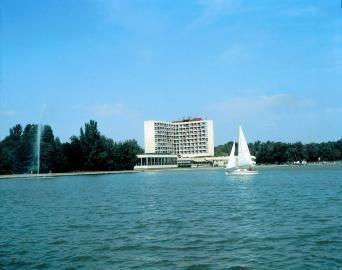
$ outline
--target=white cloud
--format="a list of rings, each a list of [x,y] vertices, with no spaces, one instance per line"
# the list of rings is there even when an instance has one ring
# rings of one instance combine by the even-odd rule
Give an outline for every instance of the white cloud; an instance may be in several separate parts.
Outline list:
[[[212,104],[209,107],[209,109],[216,111],[242,112],[252,112],[270,110],[278,110],[286,108],[291,109],[297,107],[310,106],[311,104],[308,100],[300,99],[295,95],[288,93],[281,93],[273,95],[250,95],[231,97],[225,101],[220,103]]]
[[[265,95],[261,96],[261,102],[265,105],[273,107],[284,106],[289,106],[298,105],[299,103],[299,99],[295,96],[291,94],[285,93],[279,93],[281,94],[269,95],[270,96]]]
[[[15,110],[9,109],[7,110],[0,110],[0,116],[9,117],[15,116],[19,114],[19,112]]]
[[[341,113],[340,107],[329,108],[323,104],[318,100],[314,101],[310,99],[303,98],[291,93],[285,92],[269,95],[257,94],[256,91],[234,96],[226,97],[223,101],[212,104],[207,107],[208,117],[212,118],[215,122],[215,128],[216,140],[219,143],[236,138],[236,127],[241,124],[248,132],[248,138],[250,141],[261,140],[279,140],[294,141],[298,140],[311,141],[321,140],[322,136],[321,131],[323,127],[338,130],[339,126],[336,121]]]
[[[313,103],[307,100],[298,97],[290,93],[281,93],[273,95],[259,95],[250,93],[242,96],[228,97],[225,101],[209,105],[208,108],[208,113],[215,119],[225,122],[225,124],[231,124],[233,125],[247,123],[251,124],[256,122],[265,127],[275,127],[279,125],[284,117],[286,118],[290,115],[294,116],[300,114],[303,110],[307,110],[313,107]]]

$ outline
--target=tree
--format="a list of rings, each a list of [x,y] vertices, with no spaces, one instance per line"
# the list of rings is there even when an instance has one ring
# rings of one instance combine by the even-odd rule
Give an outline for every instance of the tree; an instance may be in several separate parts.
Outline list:
[[[25,126],[25,127],[21,136],[20,142],[16,152],[16,160],[19,166],[15,166],[14,173],[28,173],[37,171],[37,159],[36,161],[37,153],[37,133],[38,125],[29,124]]]
[[[9,174],[10,173],[14,173],[21,172],[22,170],[22,158],[23,158],[20,152],[20,147],[22,132],[23,134],[22,126],[18,124],[9,130],[10,135],[6,137],[2,142],[3,155],[2,153],[3,162],[1,163],[5,164],[6,162],[10,163],[5,166],[7,169]]]
[[[100,134],[96,121],[90,120],[80,130],[79,136],[71,136],[68,142],[62,143],[57,137],[55,138],[51,127],[47,125],[42,127],[41,137],[40,154],[41,172],[66,172],[70,171],[131,170],[136,163],[136,155],[144,152],[135,140],[129,140],[122,142],[117,142]],[[282,163],[305,160],[310,161],[317,161],[319,157],[324,161],[342,160],[342,139],[335,142],[313,143],[303,144],[299,142],[295,143],[271,142],[273,141],[262,142],[258,141],[249,144],[250,153],[256,156],[257,163]],[[0,174],[24,173],[37,172],[38,128],[37,124],[27,124],[24,129],[18,124],[11,128],[8,135],[0,142]],[[233,142],[230,141],[225,144],[221,145],[215,147],[215,155],[220,156],[229,155],[232,147]],[[236,145],[236,155],[238,145]]]
[[[52,172],[59,172],[68,171],[67,168],[67,160],[64,151],[63,145],[60,141],[58,137],[56,137],[54,143],[54,160]]]
[[[229,155],[233,144],[233,142],[231,141],[223,145],[220,145],[214,148],[215,156],[225,156]]]
[[[42,133],[41,131],[40,154],[40,172],[42,173],[46,173],[54,170],[56,162],[56,156],[55,141],[52,129],[49,125],[46,125],[41,127]]]
[[[0,141],[0,174],[10,174],[12,171],[11,163],[10,159],[8,155],[3,149],[3,145]]]
[[[80,141],[82,153],[84,160],[83,169],[92,171],[100,169],[102,165],[101,163],[105,156],[104,150],[104,146],[102,142],[100,133],[97,128],[97,124],[94,120],[90,120],[90,122],[85,124],[85,129],[81,128],[80,133]]]
[[[80,140],[78,137],[74,136],[73,135],[70,139],[70,144],[69,142],[65,143],[62,145],[65,161],[66,162],[65,171],[79,171],[81,170],[83,165],[84,159],[82,152]]]
[[[86,171],[113,170],[132,170],[136,162],[136,155],[143,152],[141,148],[135,140],[128,140],[124,142],[115,142],[111,139],[105,137],[99,132],[96,121],[90,120],[84,127],[80,129],[80,135],[71,137],[69,142],[61,143],[59,139],[54,137],[52,128],[48,125],[40,126],[41,132],[39,139],[39,126],[34,124],[27,124],[23,130],[21,126],[17,125],[10,129],[9,134],[0,144],[0,173],[22,173],[37,172],[38,150],[38,143],[40,140],[40,172],[45,173],[49,172]]]
[[[138,144],[136,140],[128,140],[124,142],[119,144],[118,145],[118,153],[120,154],[121,160],[121,164],[117,164],[120,166],[118,166],[120,170],[132,170],[136,163],[137,159],[137,154],[143,153],[141,148]]]
[[[292,143],[274,142],[269,141],[265,142],[256,141],[255,143],[250,143],[249,147],[251,154],[256,156],[256,162],[260,164],[268,164],[275,163],[280,164],[290,162],[306,160],[312,162],[317,161],[320,156],[321,160],[330,161],[342,160],[342,139],[335,142],[315,143],[311,143],[303,145],[301,142]],[[223,145],[215,146],[215,155],[227,155],[230,153],[230,149],[229,145],[233,142],[230,142]]]

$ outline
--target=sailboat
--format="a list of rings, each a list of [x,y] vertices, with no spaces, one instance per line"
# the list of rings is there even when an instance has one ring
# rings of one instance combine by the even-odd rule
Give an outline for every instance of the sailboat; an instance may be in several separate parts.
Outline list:
[[[239,134],[238,151],[238,155],[236,159],[235,154],[235,141],[234,141],[230,154],[228,162],[225,168],[225,174],[228,175],[254,175],[258,174],[258,172],[255,168],[255,163],[252,159],[252,157],[249,150],[248,145],[243,132],[241,126],[239,126]]]

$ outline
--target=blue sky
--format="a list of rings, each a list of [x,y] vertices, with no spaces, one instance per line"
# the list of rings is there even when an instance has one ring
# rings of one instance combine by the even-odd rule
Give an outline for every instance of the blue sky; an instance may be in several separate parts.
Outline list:
[[[248,141],[263,140],[316,142],[340,139],[342,135],[342,12],[340,0],[300,0],[261,0],[137,1],[95,0],[69,1],[65,0],[33,1],[1,0],[0,138],[4,138],[12,125],[42,122],[52,126],[55,134],[65,141],[73,134],[78,135],[80,127],[91,118],[97,120],[102,133],[116,140],[135,138],[143,145],[143,120],[174,120],[185,116],[204,117],[214,120],[215,145],[237,138],[237,125],[242,124]]]

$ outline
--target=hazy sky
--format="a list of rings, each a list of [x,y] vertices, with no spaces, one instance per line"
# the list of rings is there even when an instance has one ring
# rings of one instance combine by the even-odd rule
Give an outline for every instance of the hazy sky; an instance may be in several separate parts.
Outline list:
[[[342,15],[341,0],[257,0],[168,1],[54,0],[29,1],[1,0],[0,135],[1,139],[8,134],[8,129],[17,123],[25,124],[41,122],[52,126],[55,134],[65,141],[73,134],[78,135],[80,126],[90,119],[96,119],[102,133],[116,140],[135,138],[143,144],[143,120],[173,120],[184,116],[203,117],[214,120],[215,144],[237,139],[237,125],[242,124],[248,141],[261,140],[300,141],[309,142],[341,139],[342,135]]]

